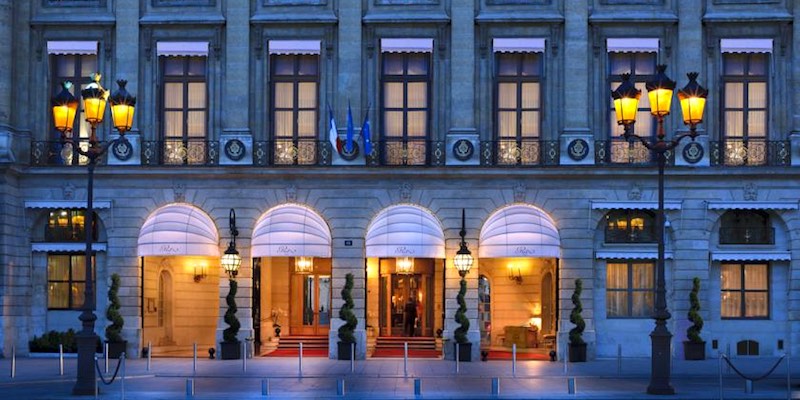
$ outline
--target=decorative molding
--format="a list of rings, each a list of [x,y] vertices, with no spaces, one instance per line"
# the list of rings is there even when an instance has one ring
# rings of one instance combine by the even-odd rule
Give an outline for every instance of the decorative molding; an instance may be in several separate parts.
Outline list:
[[[522,182],[518,182],[514,185],[513,189],[514,201],[518,203],[521,203],[525,201],[526,196],[527,192],[527,188],[525,184]]]
[[[287,186],[285,190],[286,194],[286,198],[287,202],[296,202],[297,200],[297,189],[296,185],[292,184],[291,184]]]
[[[173,191],[174,201],[177,202],[185,202],[185,186],[183,183],[175,182],[173,185]]]
[[[412,189],[412,184],[406,182],[399,185],[399,194],[401,201],[406,202],[410,201],[411,197]]]
[[[642,198],[642,192],[641,188],[638,184],[634,184],[628,192],[627,195],[628,200],[633,201],[640,201]]]
[[[66,200],[74,200],[75,188],[75,186],[70,183],[68,183],[62,187],[62,191],[63,197]]]
[[[148,26],[143,26],[141,29],[143,39],[145,54],[146,61],[150,61],[152,57],[153,42],[152,35],[152,28]]]
[[[745,201],[757,201],[758,199],[758,191],[757,187],[754,183],[750,182],[750,183],[745,184],[743,188],[743,197]]]

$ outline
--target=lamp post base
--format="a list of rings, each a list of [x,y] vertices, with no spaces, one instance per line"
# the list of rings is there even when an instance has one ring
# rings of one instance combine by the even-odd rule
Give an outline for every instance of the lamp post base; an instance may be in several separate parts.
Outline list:
[[[670,383],[671,348],[670,346],[672,335],[666,328],[666,322],[662,320],[657,322],[656,327],[650,335],[652,348],[651,353],[651,379],[647,391],[648,394],[661,395],[671,395],[676,392]]]
[[[81,332],[76,335],[78,355],[77,366],[77,379],[74,387],[72,391],[73,395],[94,395],[96,384],[96,368],[94,356],[97,345],[98,337],[93,331],[88,334]]]

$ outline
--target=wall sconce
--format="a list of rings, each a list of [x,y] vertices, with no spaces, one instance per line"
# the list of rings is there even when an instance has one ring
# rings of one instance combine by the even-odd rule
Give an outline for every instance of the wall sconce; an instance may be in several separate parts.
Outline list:
[[[541,331],[542,325],[542,318],[540,317],[531,317],[529,321],[529,326],[534,327],[536,327],[536,329]]]
[[[194,268],[194,282],[198,283],[207,277],[207,267],[204,265],[195,265]]]
[[[515,282],[517,285],[521,285],[523,281],[523,279],[521,275],[521,272],[519,267],[515,267],[511,264],[509,264],[508,267],[508,279]]]
[[[412,274],[414,266],[414,259],[411,257],[405,257],[401,258],[396,258],[396,273],[401,274]]]
[[[295,274],[301,274],[305,275],[313,273],[313,257],[299,257],[295,259]]]

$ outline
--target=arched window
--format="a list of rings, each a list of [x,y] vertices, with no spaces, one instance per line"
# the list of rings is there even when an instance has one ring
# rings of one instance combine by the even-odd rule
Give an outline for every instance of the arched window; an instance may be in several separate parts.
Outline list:
[[[484,275],[480,275],[478,283],[478,291],[479,301],[478,314],[481,343],[491,343],[491,305],[490,284],[488,278]]]
[[[730,210],[724,214],[721,218],[719,237],[719,244],[774,244],[774,229],[771,225],[769,216],[765,211],[749,210]]]
[[[605,243],[653,243],[657,242],[655,217],[652,212],[644,210],[615,210],[606,214],[605,238]]]
[[[50,242],[81,242],[85,241],[85,209],[54,209],[49,212],[47,223],[45,227],[45,241]],[[96,212],[93,216],[93,240],[98,240],[98,233],[97,224],[98,218]]]

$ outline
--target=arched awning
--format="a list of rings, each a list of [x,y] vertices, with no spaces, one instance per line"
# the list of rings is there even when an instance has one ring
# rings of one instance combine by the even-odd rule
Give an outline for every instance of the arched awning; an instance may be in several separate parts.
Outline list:
[[[298,257],[302,256],[330,258],[332,242],[330,230],[325,222],[319,214],[305,206],[294,204],[288,204],[275,207],[269,210],[257,221],[253,233],[251,245],[251,257],[270,257],[281,256]]]
[[[187,204],[171,204],[159,208],[150,215],[141,228],[138,240],[138,256],[203,256],[220,257],[218,232],[215,224],[207,214],[195,206]]]
[[[484,224],[481,230],[479,245],[479,258],[530,257],[541,258],[560,257],[560,237],[553,221],[545,212],[534,206],[518,204],[504,207],[492,214]]]
[[[366,257],[390,257],[445,258],[445,244],[443,230],[439,221],[429,212],[417,206],[404,204],[392,206],[383,210],[373,219],[368,228],[366,236]]]

